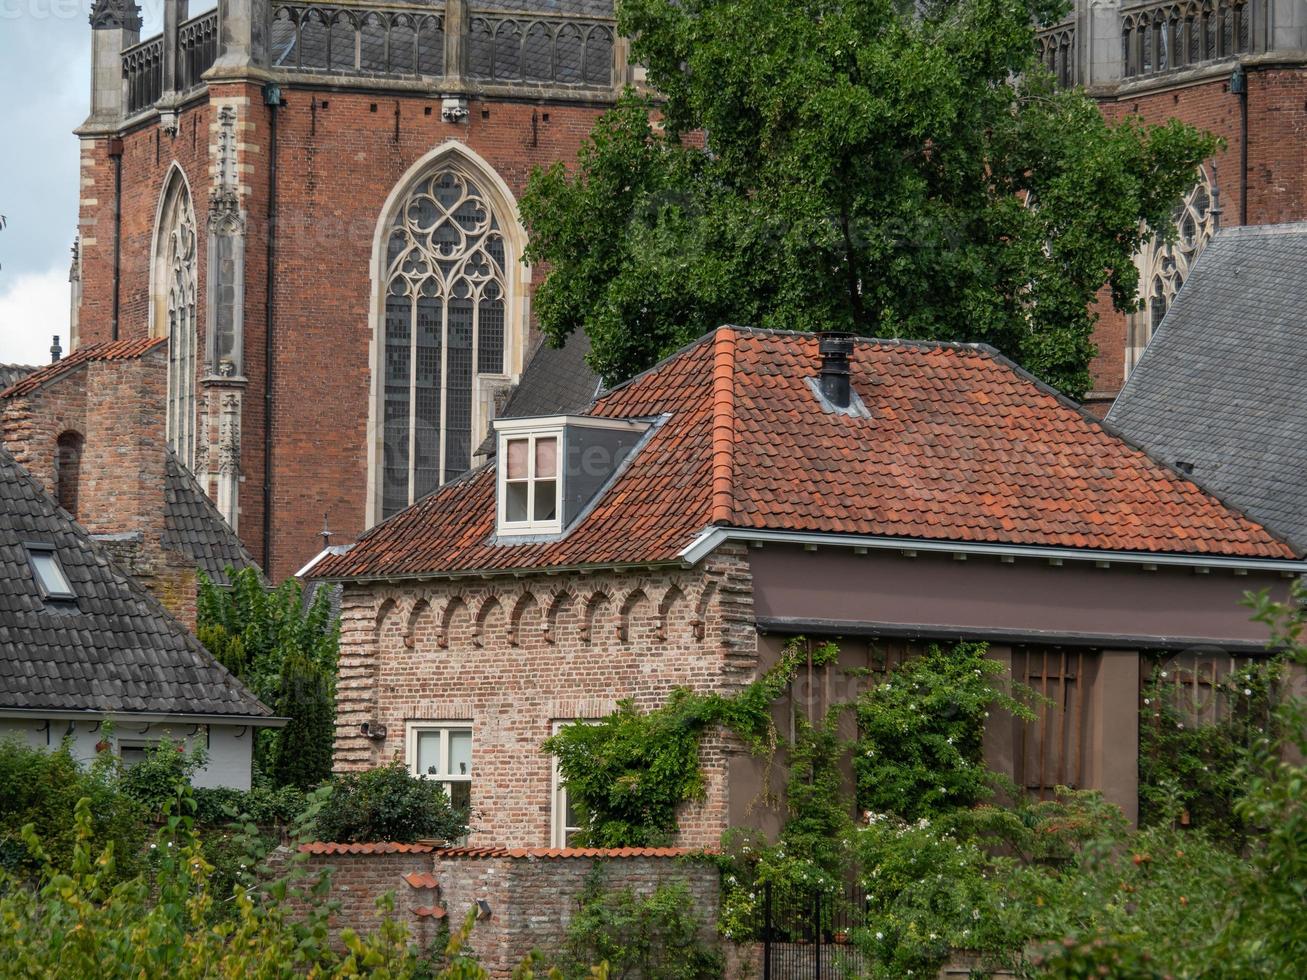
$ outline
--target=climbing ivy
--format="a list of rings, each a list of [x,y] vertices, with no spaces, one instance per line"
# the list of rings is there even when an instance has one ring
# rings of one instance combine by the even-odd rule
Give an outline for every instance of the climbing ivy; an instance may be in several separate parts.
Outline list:
[[[831,642],[810,650],[801,637],[787,644],[778,663],[755,681],[733,695],[675,689],[664,705],[646,713],[629,700],[620,702],[615,712],[596,723],[582,722],[567,725],[544,743],[544,749],[558,758],[558,767],[582,827],[576,839],[577,844],[602,847],[653,846],[667,843],[676,834],[676,812],[683,802],[704,797],[704,779],[699,760],[700,741],[707,730],[718,725],[734,733],[753,751],[761,755],[774,751],[778,739],[771,716],[772,706],[785,691],[801,664],[827,665],[835,660],[838,648]]]

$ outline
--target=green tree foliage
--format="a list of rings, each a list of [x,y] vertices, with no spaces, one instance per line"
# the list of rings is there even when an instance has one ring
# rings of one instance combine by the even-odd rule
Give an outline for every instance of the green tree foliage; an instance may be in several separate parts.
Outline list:
[[[1178,123],[1148,128],[1132,118],[1112,126],[1080,91],[1058,91],[1036,61],[1032,22],[1061,13],[1057,0],[942,0],[927,7],[887,0],[816,4],[802,0],[624,0],[619,25],[660,96],[658,102],[630,94],[598,123],[572,175],[561,164],[534,176],[520,205],[532,237],[527,256],[549,269],[535,299],[543,330],[556,342],[583,328],[593,343],[592,366],[613,381],[636,372],[725,321],[789,329],[846,329],[860,334],[988,342],[1075,398],[1088,387],[1094,298],[1105,284],[1121,310],[1136,304],[1137,273],[1132,258],[1149,227],[1170,231],[1172,210],[1217,142]]]
[[[340,626],[332,614],[327,590],[319,590],[306,610],[299,582],[289,578],[275,590],[268,590],[255,569],[248,569],[227,571],[232,586],[221,589],[201,573],[197,609],[197,635],[208,650],[263,701],[291,722],[284,730],[259,729],[255,749],[256,774],[273,779],[275,786],[309,787],[330,776],[335,707],[334,703]]]
[[[1279,656],[1252,663],[1232,673],[1204,694],[1222,706],[1223,716],[1195,725],[1183,702],[1190,696],[1188,686],[1178,687],[1165,669],[1157,668],[1142,693],[1139,770],[1141,823],[1148,825],[1177,822],[1184,816],[1186,823],[1206,829],[1212,837],[1241,847],[1247,831],[1236,807],[1249,786],[1255,757],[1249,753],[1267,738],[1279,735],[1276,708],[1280,700],[1283,663]]]
[[[638,896],[629,889],[606,889],[601,868],[596,868],[587,882],[579,907],[569,922],[565,943],[565,976],[572,977],[590,976],[589,964],[605,963],[609,977],[625,980],[711,980],[723,976],[724,963],[721,953],[708,939],[710,932],[685,882],[673,881],[660,885],[648,896]]]
[[[59,864],[69,863],[79,834],[69,818],[78,799],[90,800],[85,837],[87,846],[99,851],[111,846],[116,857],[115,873],[130,875],[138,868],[146,833],[147,807],[118,790],[116,761],[110,753],[101,753],[89,767],[78,764],[67,742],[53,750],[35,749],[14,738],[0,739],[0,872],[25,875],[39,871],[43,862],[29,850],[23,828],[29,825],[42,841],[43,851]],[[115,876],[106,873],[106,882]]]
[[[453,842],[466,836],[468,814],[452,808],[445,790],[439,783],[413,776],[402,762],[397,761],[385,766],[358,773],[347,773],[336,778],[330,795],[317,815],[316,828],[318,839],[343,843],[385,841],[409,843],[422,839],[436,839]]]
[[[62,810],[54,815],[71,829],[74,847],[63,860],[49,852],[30,824],[23,829],[25,847],[40,863],[41,871],[35,887],[0,874],[0,930],[4,950],[0,976],[80,980],[85,978],[168,977],[177,980],[289,980],[300,977],[384,980],[486,980],[490,974],[463,950],[472,927],[472,912],[451,937],[440,963],[421,956],[383,898],[383,917],[376,932],[365,936],[346,928],[333,940],[328,921],[334,909],[329,874],[308,874],[299,855],[278,873],[266,875],[255,889],[236,884],[227,897],[218,892],[208,843],[196,836],[189,816],[190,800],[183,791],[180,809],[161,826],[151,851],[155,858],[147,871],[120,881],[113,847],[98,850],[91,798],[78,800],[74,815]],[[230,898],[231,915],[214,915],[215,905]],[[535,975],[526,963],[515,975],[526,980]],[[590,975],[603,980],[603,969]]]
[[[699,758],[700,741],[707,730],[718,725],[738,735],[754,752],[768,752],[776,748],[776,733],[771,717],[772,706],[810,655],[802,639],[788,644],[779,662],[760,678],[732,696],[675,689],[663,706],[644,713],[632,701],[622,701],[614,713],[597,722],[568,724],[544,743],[544,750],[558,756],[558,767],[581,821],[578,844],[601,847],[654,846],[665,844],[677,833],[677,810],[685,801],[703,798],[704,787]],[[810,654],[817,665],[833,661],[836,649],[827,643]]]
[[[271,772],[272,780],[276,786],[309,789],[326,779],[331,774],[335,721],[331,679],[320,665],[311,660],[300,650],[292,650],[283,661],[276,710],[291,721],[278,735]]]
[[[985,644],[964,643],[950,648],[935,646],[896,668],[882,684],[876,685],[859,698],[857,706],[859,737],[855,758],[859,808],[877,813],[892,813],[909,820],[975,804],[989,794],[991,778],[983,759],[983,730],[991,710],[1002,710],[1026,721],[1034,717],[1028,705],[997,687],[995,678],[1006,671],[1002,664],[986,656]]]

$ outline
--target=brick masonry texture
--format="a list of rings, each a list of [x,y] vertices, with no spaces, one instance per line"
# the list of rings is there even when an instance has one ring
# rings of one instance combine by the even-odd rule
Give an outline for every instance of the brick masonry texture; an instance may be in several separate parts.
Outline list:
[[[472,722],[472,846],[549,846],[552,811],[552,762],[540,748],[556,721],[603,717],[628,697],[645,709],[661,705],[674,687],[734,691],[756,676],[757,657],[747,559],[742,549],[726,548],[693,570],[594,574],[382,587],[347,586],[343,599],[336,752],[336,770],[357,770],[405,757],[406,723],[418,721]],[[715,847],[726,824],[729,804],[726,774],[732,753],[743,750],[722,735],[705,738],[702,757],[707,789],[705,800],[685,805],[677,845]],[[360,734],[363,723],[386,725],[386,739],[372,740]]]
[[[74,515],[88,532],[97,536],[117,563],[150,591],[174,616],[193,630],[195,621],[196,573],[194,560],[164,546],[165,524],[164,492],[167,445],[164,423],[167,394],[167,350],[164,344],[145,345],[121,343],[95,353],[88,348],[79,360],[75,355],[14,387],[0,405],[0,441],[52,495],[58,496],[58,439],[65,432],[82,436],[83,448],[78,466],[78,512]]]
[[[465,124],[443,123],[439,100],[413,95],[312,91],[286,85],[278,120],[278,193],[274,313],[273,541],[269,577],[280,580],[318,551],[324,512],[339,541],[352,539],[364,530],[372,337],[369,317],[371,248],[384,201],[412,164],[435,147],[455,139],[483,157],[518,197],[534,167],[571,160],[603,108],[600,104],[544,104],[473,100]],[[187,177],[198,222],[204,226],[211,186],[210,131],[217,101],[238,103],[242,201],[246,212],[244,338],[246,387],[241,458],[240,533],[251,554],[261,557],[264,417],[268,161],[271,151],[269,113],[257,85],[229,83],[212,85],[208,98],[183,110],[175,137],[148,123],[123,137],[123,181],[121,337],[148,334],[150,262],[156,216],[167,173],[175,162]],[[84,140],[81,218],[83,265],[82,344],[108,339],[112,321],[113,169],[106,139]],[[198,244],[199,297],[206,294],[207,238],[202,232]],[[202,351],[207,328],[203,302],[199,318]]]
[[[704,923],[704,941],[716,942],[714,926],[719,905],[719,872],[714,864],[692,857],[572,857],[542,858],[529,855],[480,857],[446,854],[438,849],[433,853],[359,854],[310,854],[308,868],[312,874],[330,868],[333,898],[342,904],[333,921],[333,929],[372,930],[378,925],[377,899],[388,892],[394,894],[394,917],[407,924],[417,940],[427,946],[442,933],[444,922],[456,930],[479,901],[487,904],[490,915],[477,919],[468,946],[493,978],[508,977],[531,951],[555,952],[561,948],[568,924],[579,907],[580,897],[592,875],[599,875],[606,888],[628,890],[645,897],[665,882],[682,881],[691,893],[693,910]],[[443,918],[430,914],[433,909],[446,913]]]
[[[1307,219],[1307,69],[1257,65],[1248,63],[1248,185],[1247,220],[1249,224],[1282,223]],[[1212,159],[1216,170],[1214,183],[1220,191],[1223,227],[1241,224],[1240,159],[1241,139],[1239,97],[1230,93],[1228,79],[1224,76],[1179,86],[1168,86],[1163,82],[1099,101],[1105,116],[1114,123],[1133,115],[1154,126],[1175,118],[1221,137],[1226,144]],[[1123,384],[1126,337],[1126,316],[1111,309],[1110,297],[1100,296],[1101,318],[1093,335],[1100,352],[1093,366],[1095,390],[1114,394]]]

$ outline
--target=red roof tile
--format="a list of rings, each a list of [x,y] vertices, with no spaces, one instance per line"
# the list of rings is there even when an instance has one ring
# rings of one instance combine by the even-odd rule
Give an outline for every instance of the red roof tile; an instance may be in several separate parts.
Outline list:
[[[445,919],[447,913],[443,907],[433,906],[420,906],[413,909],[414,916],[421,918]]]
[[[327,557],[313,572],[321,578],[377,577],[672,562],[700,532],[712,523],[754,529],[839,533],[942,541],[1275,559],[1294,558],[1294,550],[1259,525],[1128,442],[987,347],[969,345],[862,340],[851,358],[852,382],[870,417],[853,417],[824,410],[806,381],[819,372],[818,340],[814,335],[722,328],[598,400],[589,414],[610,417],[667,417],[592,511],[559,540],[511,545],[493,543],[495,495],[493,462],[452,483],[373,529],[347,554]]]
[[[346,843],[312,842],[299,845],[298,851],[302,853],[322,855],[342,854],[369,855],[399,853],[431,853],[436,849],[433,845],[384,842],[368,843]]]
[[[439,887],[439,881],[434,875],[428,872],[419,873],[415,872],[403,875],[403,878],[408,885],[415,889],[430,889]]]
[[[26,394],[88,362],[95,361],[128,360],[138,358],[158,346],[166,344],[166,338],[135,338],[108,342],[80,347],[71,354],[29,375],[0,393],[0,399]]]
[[[710,853],[702,849],[675,847],[580,848],[517,848],[495,847],[451,847],[438,849],[435,853],[435,858],[495,858],[528,859],[607,858],[629,858],[640,857],[671,858]]]

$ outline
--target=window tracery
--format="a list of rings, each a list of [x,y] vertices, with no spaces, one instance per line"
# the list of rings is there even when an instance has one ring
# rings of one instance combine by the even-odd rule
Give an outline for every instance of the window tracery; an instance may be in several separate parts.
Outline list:
[[[380,518],[388,517],[470,468],[474,446],[476,405],[483,379],[505,377],[510,286],[510,257],[502,222],[485,190],[485,181],[451,161],[445,161],[419,180],[405,196],[390,223],[384,259],[384,302],[380,326],[381,405]]]
[[[197,266],[197,227],[190,193],[179,172],[175,172],[166,188],[158,225],[155,264],[156,305],[153,332],[169,339],[169,356],[166,430],[169,444],[188,468],[193,468],[196,448]]]

